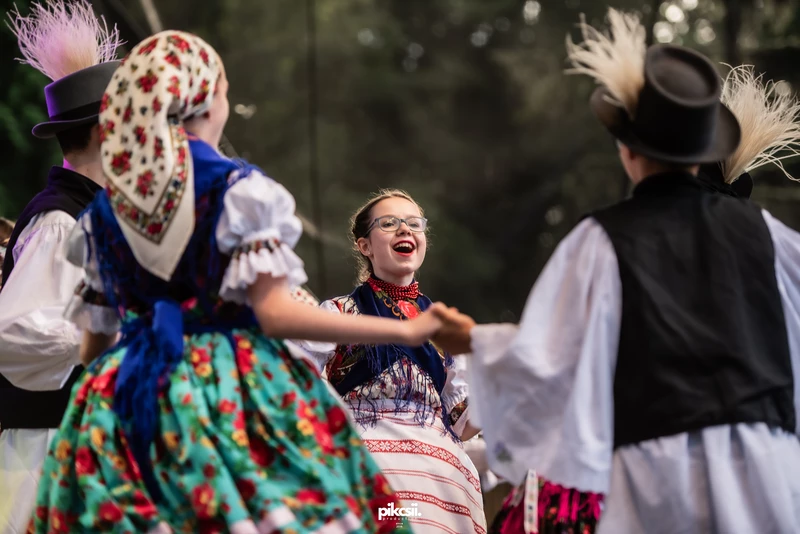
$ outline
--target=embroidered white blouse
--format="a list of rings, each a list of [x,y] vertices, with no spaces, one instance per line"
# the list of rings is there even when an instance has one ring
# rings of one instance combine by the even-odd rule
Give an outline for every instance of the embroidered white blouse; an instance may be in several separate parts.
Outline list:
[[[281,184],[254,170],[250,175],[235,182],[225,194],[223,211],[216,229],[217,245],[221,253],[234,256],[224,274],[220,291],[221,299],[238,303],[247,303],[246,289],[255,282],[258,273],[268,273],[276,277],[286,277],[290,287],[299,287],[307,281],[303,263],[293,250],[302,233],[302,224],[295,214],[295,200]],[[86,275],[81,288],[67,307],[66,317],[81,328],[92,332],[112,334],[120,329],[117,311],[88,302],[84,298],[90,289],[102,293],[103,283],[99,276],[96,260],[86,249],[83,228],[91,232],[89,220],[85,215],[70,237],[67,257],[73,264],[85,266]],[[269,247],[254,246],[261,243],[271,243]]]
[[[613,449],[613,389],[621,316],[621,285],[614,248],[601,226],[591,218],[582,221],[560,244],[532,289],[519,326],[506,324],[477,326],[473,329],[469,379],[473,401],[473,416],[483,428],[491,470],[518,484],[530,468],[555,483],[578,489],[607,494],[598,534],[641,533],[800,533],[800,443],[796,435],[761,424],[722,425]],[[775,268],[787,323],[795,385],[795,406],[800,414],[800,236],[766,212],[762,212],[775,246]]]

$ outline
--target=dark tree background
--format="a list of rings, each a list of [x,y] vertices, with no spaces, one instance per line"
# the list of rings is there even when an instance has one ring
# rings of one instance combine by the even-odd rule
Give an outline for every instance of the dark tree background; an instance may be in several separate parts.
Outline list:
[[[348,220],[354,209],[381,186],[407,189],[424,207],[433,227],[432,244],[420,278],[427,293],[474,315],[480,321],[515,320],[533,282],[557,243],[585,212],[621,198],[628,189],[612,141],[589,113],[587,102],[593,82],[564,75],[564,40],[583,12],[588,20],[600,23],[608,5],[592,0],[232,0],[98,0],[92,3],[131,40],[152,30],[152,24],[199,33],[221,52],[230,79],[232,114],[226,132],[236,150],[289,188],[310,225],[300,247],[314,289],[322,298],[350,291],[356,273],[347,241]],[[674,42],[697,48],[719,62],[752,63],[769,77],[784,80],[781,89],[792,92],[799,82],[800,0],[620,0],[612,6],[640,12],[654,42]],[[44,182],[48,166],[59,160],[56,143],[34,140],[29,129],[45,117],[42,89],[48,80],[12,59],[19,55],[13,35],[4,27],[0,33],[0,214],[14,217]],[[756,172],[756,199],[792,226],[800,226],[796,208],[800,189],[772,169]],[[0,0],[4,12],[11,8],[12,0]],[[16,2],[27,13],[28,1]]]

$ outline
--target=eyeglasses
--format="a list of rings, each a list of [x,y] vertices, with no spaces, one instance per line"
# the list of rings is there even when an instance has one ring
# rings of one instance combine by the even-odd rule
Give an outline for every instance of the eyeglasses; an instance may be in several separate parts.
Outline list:
[[[394,232],[398,230],[403,222],[405,223],[411,232],[418,233],[424,232],[427,227],[427,219],[420,217],[410,217],[405,219],[387,215],[375,219],[366,232],[365,236],[369,234],[372,229],[377,225],[379,229],[385,232]]]

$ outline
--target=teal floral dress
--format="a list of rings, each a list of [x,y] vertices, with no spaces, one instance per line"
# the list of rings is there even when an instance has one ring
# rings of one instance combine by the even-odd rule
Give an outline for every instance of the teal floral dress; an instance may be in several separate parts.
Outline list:
[[[91,364],[73,390],[71,402],[45,461],[31,532],[57,532],[328,533],[408,531],[406,525],[378,510],[402,506],[351,425],[348,413],[317,372],[291,343],[266,338],[256,325],[246,301],[246,289],[260,272],[287,277],[295,286],[304,283],[302,263],[292,251],[301,229],[290,193],[256,170],[243,177],[212,181],[212,186],[197,187],[196,231],[173,280],[168,283],[147,278],[113,228],[92,229],[100,219],[89,211],[71,240],[69,259],[85,265],[87,276],[66,313],[80,326],[94,332],[123,333],[119,344]],[[126,413],[120,404],[127,375],[150,371],[124,365],[147,331],[159,332],[158,308],[150,310],[143,296],[164,291],[177,307],[170,321],[183,324],[183,350],[181,359],[160,377],[151,396],[133,396],[133,422],[147,417],[147,403],[154,405],[153,437],[137,461],[138,425],[119,415]],[[206,149],[195,140],[192,145],[196,171],[204,167],[197,155]]]

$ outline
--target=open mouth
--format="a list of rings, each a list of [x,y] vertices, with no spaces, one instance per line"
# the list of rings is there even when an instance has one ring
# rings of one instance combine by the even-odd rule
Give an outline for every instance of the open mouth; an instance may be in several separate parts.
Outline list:
[[[408,241],[402,241],[397,243],[393,246],[393,250],[399,254],[404,255],[409,255],[414,252],[416,247],[412,242]]]

